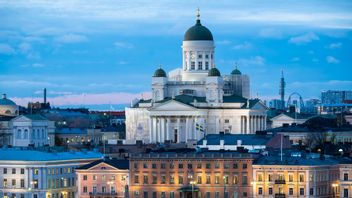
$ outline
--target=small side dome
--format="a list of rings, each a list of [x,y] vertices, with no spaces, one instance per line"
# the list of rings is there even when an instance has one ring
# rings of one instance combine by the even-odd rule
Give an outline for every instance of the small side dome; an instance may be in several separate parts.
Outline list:
[[[233,75],[241,75],[240,69],[239,71],[237,68],[235,69],[230,73]]]
[[[208,75],[209,76],[216,77],[217,75],[217,77],[221,76],[220,72],[217,68],[213,68],[209,70]]]
[[[160,69],[157,69],[154,73],[153,77],[167,77],[166,74],[166,73],[162,68],[158,68]]]

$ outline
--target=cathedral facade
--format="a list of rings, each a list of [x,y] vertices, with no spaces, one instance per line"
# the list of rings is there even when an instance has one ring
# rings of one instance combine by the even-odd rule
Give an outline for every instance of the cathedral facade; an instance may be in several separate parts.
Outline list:
[[[250,99],[249,81],[249,77],[243,74],[236,68],[228,75],[222,75],[215,65],[215,48],[213,36],[209,29],[202,25],[198,13],[196,24],[188,29],[185,34],[182,46],[182,68],[175,69],[167,74],[162,68],[158,68],[154,73],[152,80],[152,98],[148,100],[143,99],[132,102],[131,107],[126,108],[126,141],[132,143],[137,140],[141,140],[146,143],[162,143],[166,141],[177,143],[185,143],[194,142],[200,139],[206,135],[220,132],[238,134],[250,134],[256,131],[266,129],[266,106],[258,99]]]

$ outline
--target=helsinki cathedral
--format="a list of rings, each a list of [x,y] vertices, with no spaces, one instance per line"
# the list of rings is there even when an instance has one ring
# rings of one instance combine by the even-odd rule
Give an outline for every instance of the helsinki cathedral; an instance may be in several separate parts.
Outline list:
[[[250,99],[249,77],[243,74],[236,68],[228,75],[222,75],[215,65],[215,48],[213,36],[209,29],[201,24],[200,16],[198,11],[195,25],[191,27],[185,32],[182,47],[182,67],[171,71],[167,73],[161,68],[157,69],[152,77],[152,98],[147,100],[143,99],[133,101],[130,107],[126,109],[126,141],[131,144],[137,140],[141,140],[145,143],[162,143],[166,142],[179,143],[193,143],[202,138],[207,134],[216,134],[221,132],[235,134],[251,134],[266,129],[266,113],[267,107],[258,99]]]

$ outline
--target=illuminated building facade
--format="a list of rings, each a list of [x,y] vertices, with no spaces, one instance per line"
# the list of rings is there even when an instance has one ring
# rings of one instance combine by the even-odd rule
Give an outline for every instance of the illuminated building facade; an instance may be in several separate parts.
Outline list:
[[[91,163],[83,166],[76,169],[77,179],[77,197],[80,198],[122,198],[127,197],[128,193],[129,162],[126,160],[109,159],[105,158]]]
[[[80,166],[98,160],[102,155],[96,152],[70,152],[52,153],[32,150],[8,149],[0,149],[0,197],[5,198],[74,198],[76,193],[76,180],[75,169]]]
[[[206,151],[202,152],[184,152],[180,153],[172,152],[145,154],[140,154],[132,155],[130,159],[130,185],[129,192],[130,198],[150,198],[154,197],[167,198],[188,198],[193,196],[195,198],[217,198],[252,197],[251,179],[252,173],[252,163],[254,159],[254,155],[234,152],[213,152]]]

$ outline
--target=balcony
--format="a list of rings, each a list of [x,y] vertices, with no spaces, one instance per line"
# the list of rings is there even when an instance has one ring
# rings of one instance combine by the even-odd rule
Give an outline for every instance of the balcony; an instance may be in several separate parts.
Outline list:
[[[280,193],[276,193],[275,196],[275,198],[285,198],[285,194]]]
[[[275,179],[275,184],[286,184],[285,180],[283,179],[277,179],[276,181]]]

